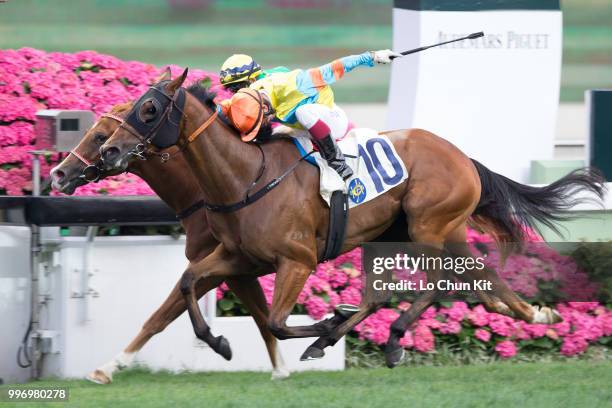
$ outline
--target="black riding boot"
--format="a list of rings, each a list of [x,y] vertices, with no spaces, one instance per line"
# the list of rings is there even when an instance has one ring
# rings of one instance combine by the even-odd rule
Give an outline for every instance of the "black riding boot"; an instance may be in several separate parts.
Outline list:
[[[353,175],[353,172],[346,162],[343,153],[341,152],[332,136],[329,135],[321,139],[311,138],[319,150],[321,155],[328,163],[345,181]]]

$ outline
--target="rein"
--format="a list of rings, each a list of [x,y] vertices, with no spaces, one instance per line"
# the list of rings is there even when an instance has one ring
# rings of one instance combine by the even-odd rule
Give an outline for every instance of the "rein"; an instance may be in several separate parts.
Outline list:
[[[241,209],[257,201],[280,184],[283,179],[295,170],[296,167],[304,160],[314,153],[314,149],[297,160],[284,172],[278,177],[272,180],[252,195],[249,195],[250,190],[254,187],[263,175],[265,168],[265,155],[263,150],[259,144],[257,145],[262,153],[262,163],[259,174],[255,180],[247,190],[246,194],[244,199],[233,204],[223,205],[212,204],[204,202],[204,207],[208,210],[215,212],[226,213],[230,213]]]

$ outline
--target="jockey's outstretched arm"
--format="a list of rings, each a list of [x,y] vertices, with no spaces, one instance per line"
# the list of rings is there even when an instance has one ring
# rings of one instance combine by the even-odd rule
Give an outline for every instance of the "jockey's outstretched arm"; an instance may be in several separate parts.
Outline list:
[[[309,69],[305,71],[308,75],[314,87],[318,88],[333,84],[340,79],[347,73],[360,66],[374,67],[374,63],[386,64],[391,62],[391,57],[402,56],[390,50],[381,50],[379,51],[370,51],[357,55],[346,56],[319,67]]]

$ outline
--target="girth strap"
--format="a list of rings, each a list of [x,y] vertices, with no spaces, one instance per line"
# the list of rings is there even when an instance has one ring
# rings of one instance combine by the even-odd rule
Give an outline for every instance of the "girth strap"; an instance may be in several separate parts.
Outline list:
[[[332,193],[330,201],[329,220],[328,232],[324,252],[320,262],[323,262],[337,257],[340,253],[345,239],[347,222],[348,222],[348,195],[341,190],[337,190]]]

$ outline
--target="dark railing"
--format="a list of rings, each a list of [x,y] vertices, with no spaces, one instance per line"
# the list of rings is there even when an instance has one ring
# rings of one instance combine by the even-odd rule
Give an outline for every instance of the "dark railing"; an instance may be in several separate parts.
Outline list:
[[[162,201],[156,197],[131,196],[95,197],[54,197],[44,196],[38,197],[26,196],[22,197],[0,196],[0,224],[51,226],[107,225],[164,225],[177,224],[178,221],[173,211]]]

